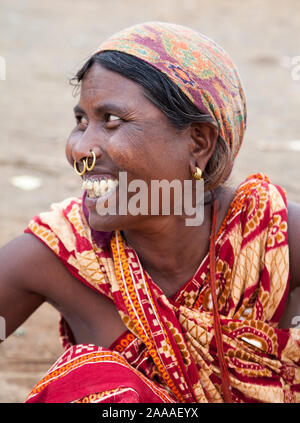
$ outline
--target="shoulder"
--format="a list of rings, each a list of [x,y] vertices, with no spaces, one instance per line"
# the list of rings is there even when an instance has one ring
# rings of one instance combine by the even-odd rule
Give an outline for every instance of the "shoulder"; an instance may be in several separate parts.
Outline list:
[[[236,216],[240,221],[244,238],[248,235],[255,236],[259,233],[263,236],[266,236],[272,225],[282,220],[286,222],[287,218],[286,191],[279,186],[272,184],[268,177],[264,174],[260,174],[251,175],[237,187],[231,206],[230,205],[231,216]]]
[[[36,236],[56,254],[62,258],[67,258],[70,252],[75,250],[76,246],[76,241],[78,237],[89,235],[89,229],[82,210],[82,198],[68,198],[58,203],[53,203],[48,211],[45,211],[33,217],[25,230],[26,233],[30,233]]]
[[[300,286],[300,204],[291,201],[287,201],[285,190],[280,186],[272,184],[268,177],[263,174],[255,174],[249,176],[239,187],[237,193],[241,203],[243,205],[242,210],[246,226],[254,217],[263,216],[267,226],[272,229],[272,224],[275,225],[283,220],[287,222],[286,229],[289,255],[290,290]],[[271,235],[269,241],[272,247],[274,243]],[[286,242],[283,238],[282,242]]]
[[[53,287],[52,281],[59,281],[68,276],[67,270],[48,247],[41,242],[36,237],[29,233],[25,233],[1,248],[0,257],[0,262],[4,264],[2,268],[1,281],[6,281],[16,288],[22,290],[39,294],[46,298],[51,297],[50,292]]]
[[[287,203],[288,217],[288,238],[289,242],[290,264],[290,271],[291,278],[290,282],[292,291],[292,289],[300,286],[300,204],[288,201]]]

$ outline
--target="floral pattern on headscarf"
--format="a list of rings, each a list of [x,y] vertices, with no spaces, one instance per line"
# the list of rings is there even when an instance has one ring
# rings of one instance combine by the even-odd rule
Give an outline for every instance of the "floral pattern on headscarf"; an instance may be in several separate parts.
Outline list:
[[[174,24],[159,22],[148,22],[130,27],[114,35],[100,45],[95,53],[110,50],[120,51],[134,56],[148,63],[168,76],[204,114],[208,114],[213,118],[219,129],[219,134],[229,146],[234,159],[240,148],[246,126],[246,106],[245,97],[238,72],[229,55],[216,43],[204,35],[188,28]]]

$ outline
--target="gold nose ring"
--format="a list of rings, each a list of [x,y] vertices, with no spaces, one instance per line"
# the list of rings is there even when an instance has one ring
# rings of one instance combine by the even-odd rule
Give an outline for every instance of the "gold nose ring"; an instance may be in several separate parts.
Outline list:
[[[85,173],[87,168],[87,164],[85,160],[85,159],[82,160],[83,164],[83,170],[80,172],[77,168],[77,163],[75,159],[74,162],[74,169],[77,175],[78,174],[80,176],[81,176]]]
[[[96,162],[96,155],[93,150],[92,152],[92,154],[93,160],[91,166],[89,166],[88,161],[89,157],[82,159],[83,164],[83,168],[82,171],[79,171],[77,167],[77,163],[75,159],[73,164],[75,172],[80,176],[84,175],[86,171],[90,171],[94,169]]]
[[[92,153],[93,158],[91,166],[88,165],[88,161],[89,157],[86,158],[86,170],[88,171],[92,171],[94,169],[96,162],[96,155],[93,150]]]

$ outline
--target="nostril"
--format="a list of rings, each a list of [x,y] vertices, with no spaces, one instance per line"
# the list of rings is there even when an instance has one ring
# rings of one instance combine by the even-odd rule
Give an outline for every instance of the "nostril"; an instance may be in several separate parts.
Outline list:
[[[74,169],[77,174],[81,176],[87,171],[92,171],[96,165],[96,161],[102,154],[102,152],[98,146],[93,147],[89,149],[89,146],[84,146],[85,148],[80,148],[80,145],[76,144],[77,145],[69,145],[66,151],[67,158],[69,162]]]
[[[96,159],[100,157],[102,154],[102,150],[97,146],[94,147],[89,149],[83,148],[78,148],[74,147],[71,152],[71,157],[72,155],[73,160],[75,160],[79,163],[81,161],[88,158],[91,163],[94,159],[95,155]]]

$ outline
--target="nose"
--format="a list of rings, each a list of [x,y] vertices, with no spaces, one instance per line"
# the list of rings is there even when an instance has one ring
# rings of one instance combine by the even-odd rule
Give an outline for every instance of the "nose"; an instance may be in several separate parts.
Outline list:
[[[86,146],[88,145],[83,146],[83,148],[79,148],[76,144],[72,149],[72,157],[73,161],[79,162],[83,159],[87,157],[92,157],[92,152],[94,152],[96,156],[96,160],[97,159],[102,155],[102,151],[100,147],[96,144],[92,145],[93,144]]]
[[[97,159],[101,156],[103,152],[101,147],[99,144],[99,139],[92,135],[93,134],[88,134],[88,130],[86,130],[85,134],[78,139],[73,139],[71,142],[71,149],[70,154],[71,152],[72,161],[80,162],[83,159],[87,157],[92,157],[92,150],[95,154]]]

